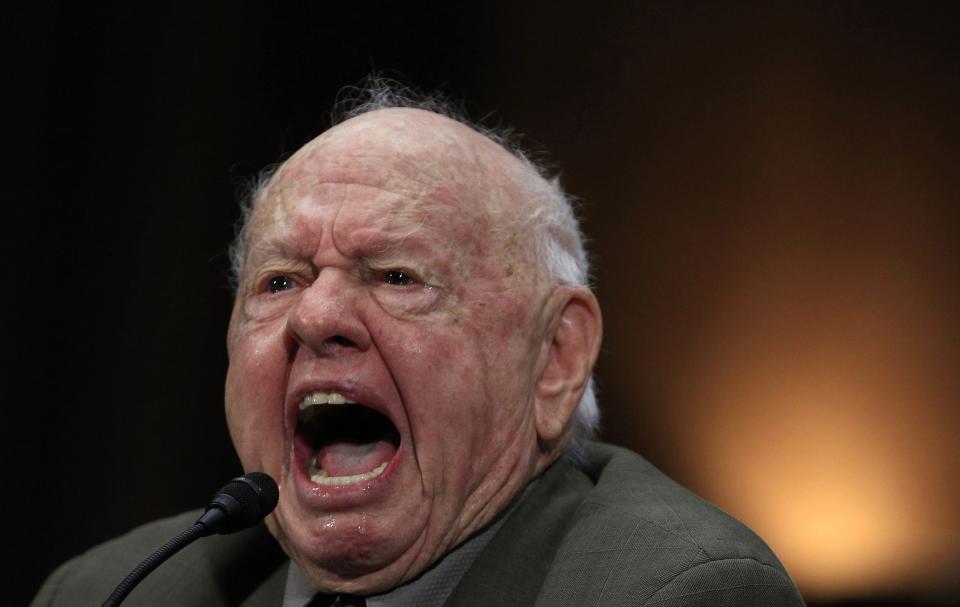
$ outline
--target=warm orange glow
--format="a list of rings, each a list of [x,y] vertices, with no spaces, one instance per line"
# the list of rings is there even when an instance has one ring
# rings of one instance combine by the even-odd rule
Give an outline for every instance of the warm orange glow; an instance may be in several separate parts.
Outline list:
[[[770,122],[748,150],[734,133],[740,182],[707,194],[730,205],[707,221],[683,206],[700,191],[663,192],[676,206],[665,204],[662,216],[632,218],[628,226],[660,222],[648,234],[646,276],[658,278],[643,291],[620,279],[628,270],[608,273],[613,283],[604,290],[611,366],[604,369],[609,386],[628,403],[643,403],[642,411],[611,411],[612,418],[632,420],[662,449],[658,462],[672,467],[693,488],[756,529],[777,552],[809,600],[920,592],[955,585],[960,563],[960,349],[960,286],[953,204],[930,204],[930,200],[953,201],[956,194],[941,182],[946,170],[929,159],[950,157],[929,151],[904,156],[901,143],[874,156],[843,156],[827,144],[835,134],[828,126],[816,132],[813,118],[802,134],[774,114],[807,92],[774,93]],[[612,438],[630,444],[631,437],[613,428]]]
[[[893,425],[873,426],[848,414],[850,404],[813,396],[786,409],[777,428],[755,426],[732,442],[705,436],[705,461],[714,461],[703,484],[716,492],[713,497],[757,529],[775,547],[808,597],[827,597],[859,592],[869,594],[929,583],[950,568],[950,556],[956,564],[956,534],[938,537],[937,509],[917,498],[931,492],[909,474],[909,465],[922,466],[930,451],[920,450],[913,457],[895,451],[899,428]],[[946,445],[926,445],[941,452]],[[757,410],[770,405],[757,402]]]
[[[697,446],[684,453],[702,491],[757,529],[774,547],[809,598],[916,590],[930,586],[960,566],[956,469],[960,454],[956,432],[960,425],[960,412],[953,399],[960,387],[950,371],[959,355],[948,311],[936,309],[942,287],[918,257],[895,248],[873,253],[879,272],[858,258],[806,260],[802,249],[770,247],[746,280],[736,280],[724,295],[717,318],[697,352],[690,354],[680,375],[699,379],[695,384],[678,388],[673,400],[688,403],[674,414],[689,417],[684,443]]]

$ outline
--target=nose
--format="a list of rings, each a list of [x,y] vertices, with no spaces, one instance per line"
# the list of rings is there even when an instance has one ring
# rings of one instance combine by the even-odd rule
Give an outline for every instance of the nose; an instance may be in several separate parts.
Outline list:
[[[365,351],[369,348],[371,340],[370,335],[358,312],[359,287],[348,274],[336,268],[324,268],[313,283],[305,289],[296,303],[290,310],[287,321],[287,331],[294,341],[321,356],[329,356],[349,350]]]

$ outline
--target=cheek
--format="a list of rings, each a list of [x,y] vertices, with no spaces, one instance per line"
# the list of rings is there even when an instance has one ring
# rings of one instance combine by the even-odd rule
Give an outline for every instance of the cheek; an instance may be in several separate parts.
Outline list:
[[[481,388],[479,380],[483,373],[483,364],[476,354],[476,345],[465,339],[454,322],[445,321],[442,325],[431,323],[394,323],[389,331],[375,332],[377,345],[398,387],[410,418],[418,445],[430,444],[452,429],[450,425],[468,421],[471,407],[470,398]]]
[[[246,470],[256,469],[277,473],[283,451],[278,444],[282,439],[282,417],[286,367],[281,357],[257,340],[241,337],[232,350],[225,391],[225,403],[228,428],[235,447]]]
[[[441,452],[485,448],[490,441],[498,441],[514,430],[516,414],[525,402],[524,373],[516,364],[520,359],[513,344],[516,338],[501,337],[498,332],[464,330],[464,323],[450,323],[444,331],[426,330],[419,326],[409,326],[381,338],[380,345],[406,405],[418,454],[424,458],[439,457]]]

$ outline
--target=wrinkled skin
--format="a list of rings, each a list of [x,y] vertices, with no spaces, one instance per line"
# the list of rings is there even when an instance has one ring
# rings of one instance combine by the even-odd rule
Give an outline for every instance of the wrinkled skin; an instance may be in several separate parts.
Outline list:
[[[272,533],[319,590],[367,593],[388,589],[410,579],[484,525],[559,454],[599,342],[599,310],[586,289],[558,287],[533,264],[533,251],[518,228],[522,175],[517,160],[500,147],[457,122],[420,110],[396,109],[369,113],[345,122],[310,142],[281,167],[257,204],[248,233],[247,255],[228,333],[229,368],[226,385],[226,411],[230,432],[245,470],[264,470],[280,482],[280,505],[267,522]],[[295,449],[296,401],[315,389],[341,392],[388,415],[400,432],[400,447],[385,473],[367,484],[334,488],[312,484],[304,474]],[[597,325],[574,364],[555,361],[572,327],[586,318]],[[564,315],[572,300],[581,313]]]

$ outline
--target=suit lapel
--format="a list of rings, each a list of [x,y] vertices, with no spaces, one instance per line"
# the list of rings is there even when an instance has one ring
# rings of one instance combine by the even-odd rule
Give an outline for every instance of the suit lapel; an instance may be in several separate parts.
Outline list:
[[[559,546],[568,529],[573,514],[593,485],[588,477],[562,459],[553,465],[538,481],[482,552],[446,602],[447,607],[516,607],[533,605]]]
[[[290,564],[289,560],[280,566],[240,604],[240,607],[278,607],[282,606],[288,571]]]

